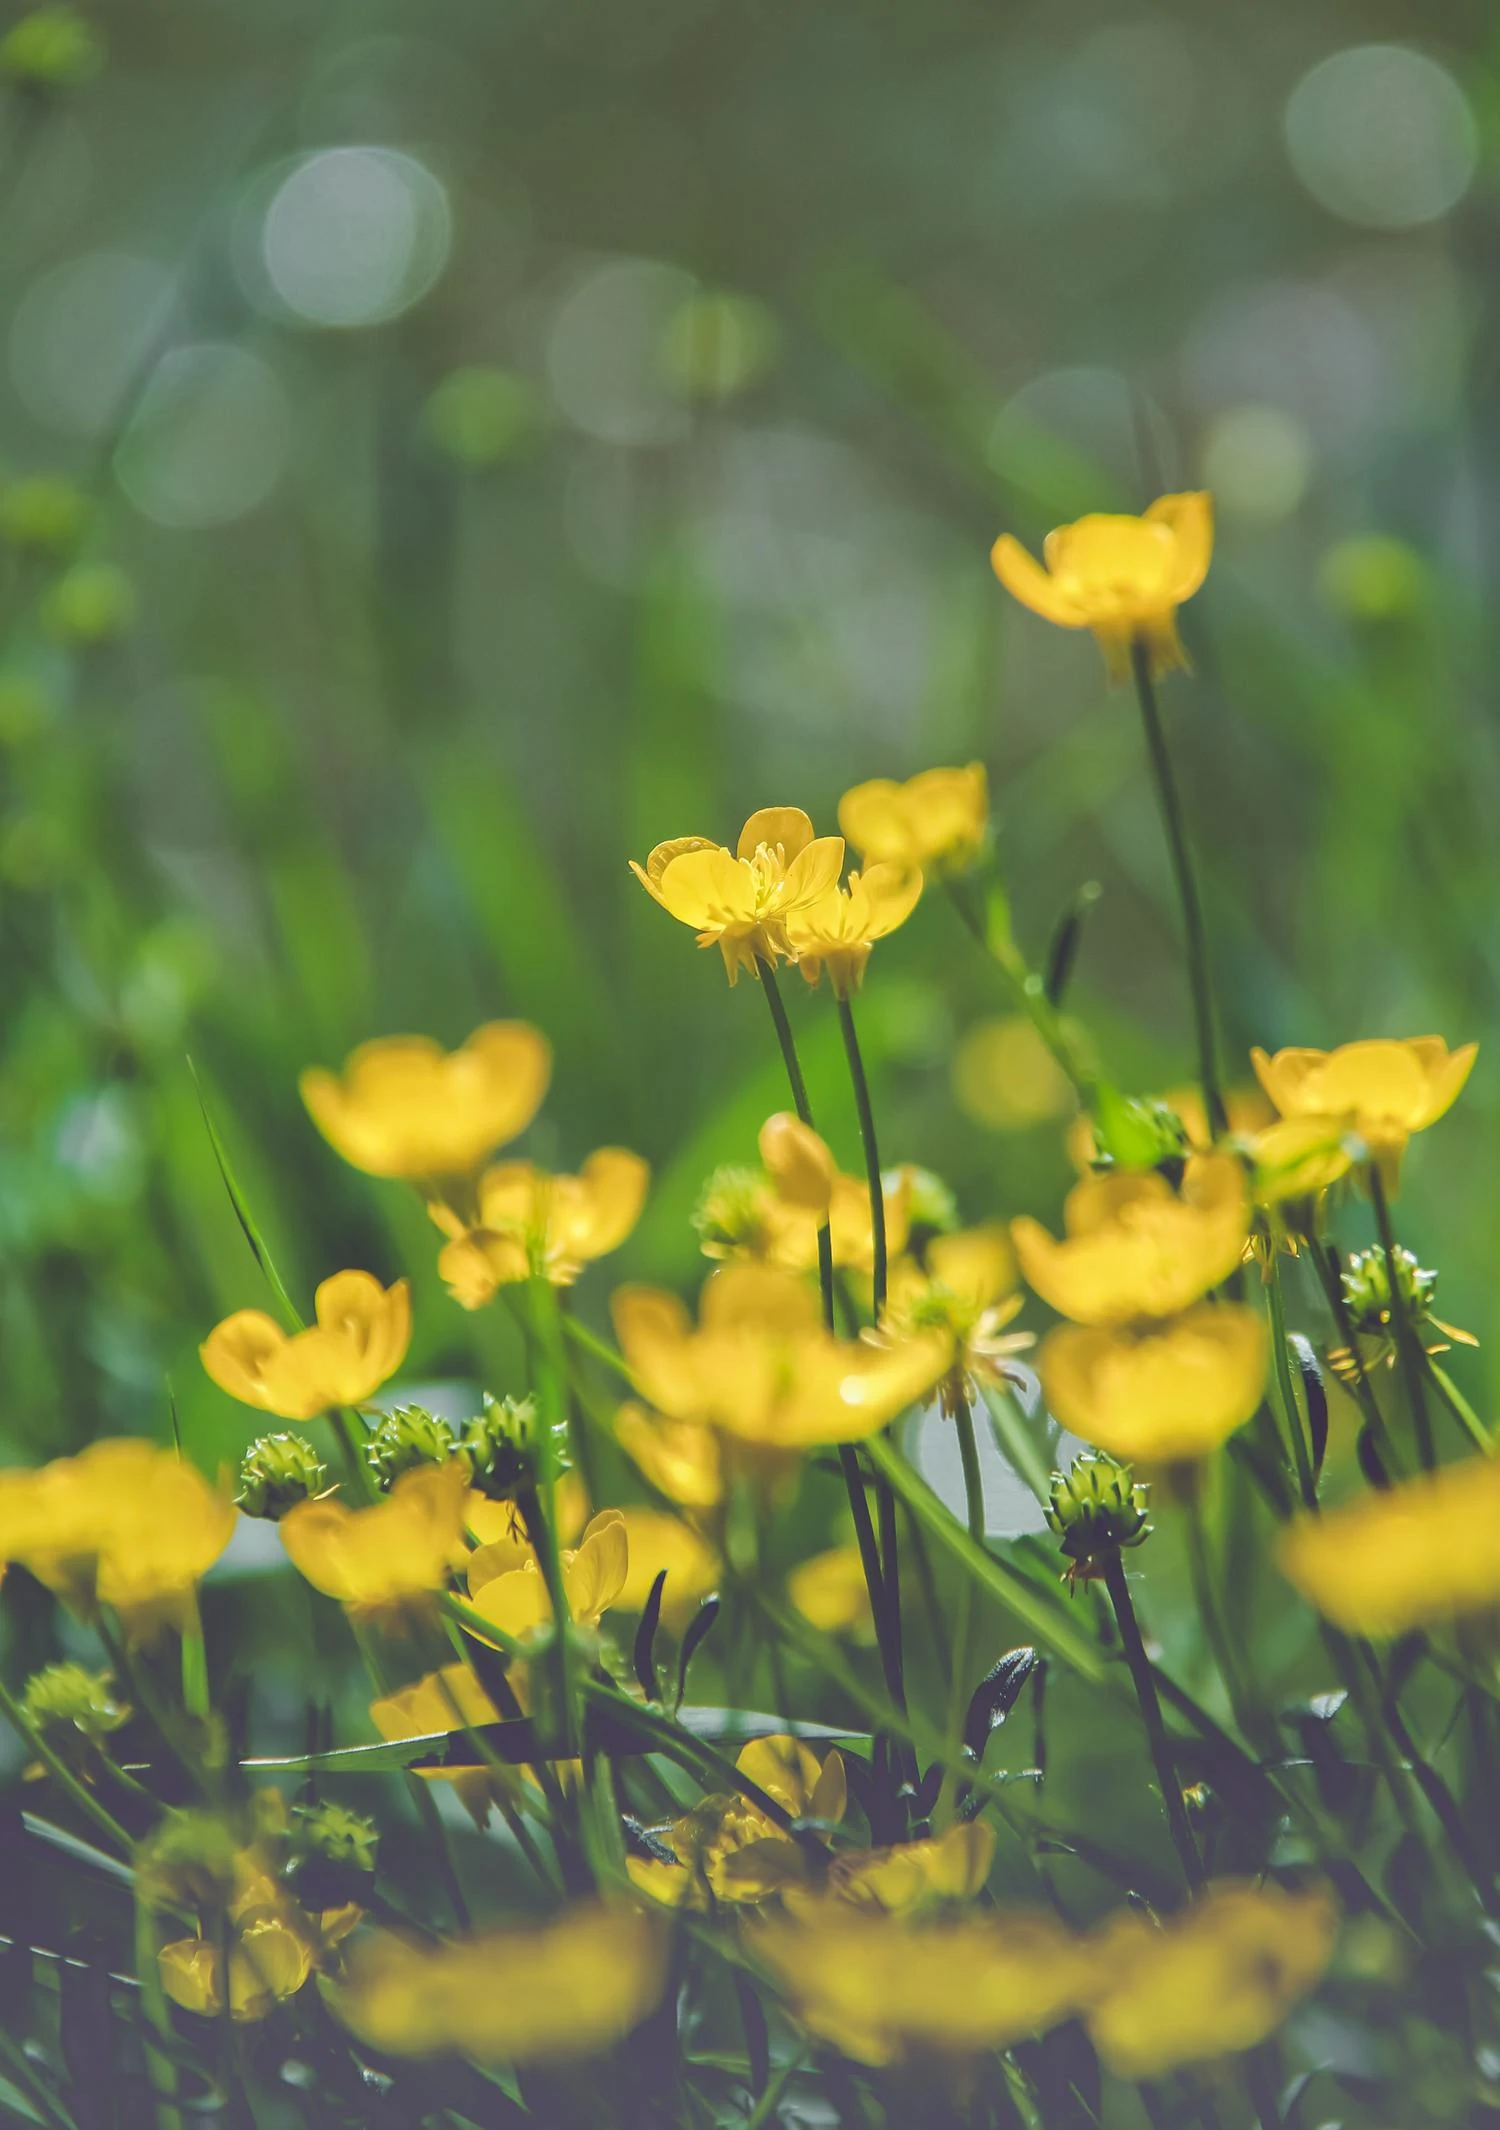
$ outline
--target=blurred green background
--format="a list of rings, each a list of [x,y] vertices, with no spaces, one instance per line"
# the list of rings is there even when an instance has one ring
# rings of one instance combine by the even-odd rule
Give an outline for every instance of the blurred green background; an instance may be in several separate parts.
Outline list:
[[[531,1017],[557,1045],[556,1085],[524,1149],[563,1168],[612,1140],[646,1153],[659,1180],[638,1235],[580,1291],[596,1317],[614,1276],[696,1278],[695,1193],[785,1097],[761,1002],[640,894],[625,866],[663,836],[734,833],[756,805],[801,802],[826,830],[849,783],[979,757],[990,767],[1002,865],[1032,954],[1082,881],[1102,886],[1071,996],[1119,1080],[1144,1092],[1182,1081],[1192,1055],[1169,878],[1129,696],[1109,694],[1093,644],[1010,607],[988,570],[989,542],[1186,484],[1214,487],[1221,530],[1210,584],[1184,618],[1197,673],[1164,691],[1205,880],[1228,1048],[1433,1030],[1486,1045],[1459,1114],[1412,1152],[1402,1230],[1444,1274],[1443,1313],[1489,1335],[1497,1124],[1495,455],[1500,27],[1486,5],[1090,4],[517,0],[512,4],[120,3],[12,21],[0,149],[0,420],[4,643],[0,675],[0,1456],[33,1460],[114,1430],[165,1430],[170,1383],[188,1448],[210,1467],[258,1429],[201,1375],[194,1347],[218,1316],[266,1296],[216,1172],[188,1055],[294,1292],[348,1264],[416,1279],[413,1383],[480,1374],[509,1389],[504,1312],[465,1318],[435,1279],[435,1237],[414,1201],[340,1167],[301,1112],[295,1075],[375,1034],[418,1029],[451,1043],[491,1016]],[[935,897],[878,957],[862,1011],[886,1153],[940,1169],[970,1217],[1055,1207],[1068,1173],[1055,1117],[1021,1129],[1001,1084],[978,1124],[954,1103],[956,1047],[1004,1002],[975,947]],[[828,1000],[794,998],[820,1118],[849,1166],[858,1156]],[[1481,1403],[1493,1390],[1494,1343],[1458,1366]]]

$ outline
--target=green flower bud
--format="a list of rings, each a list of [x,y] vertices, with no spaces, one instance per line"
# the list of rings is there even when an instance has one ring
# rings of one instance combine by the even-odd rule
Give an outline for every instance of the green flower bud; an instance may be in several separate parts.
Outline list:
[[[1149,1487],[1134,1481],[1129,1467],[1100,1452],[1080,1456],[1067,1474],[1053,1473],[1046,1518],[1075,1574],[1094,1574],[1102,1557],[1119,1548],[1139,1546],[1150,1534],[1147,1512]]]
[[[1106,1084],[1099,1089],[1094,1129],[1098,1165],[1115,1165],[1135,1169],[1181,1167],[1190,1149],[1186,1129],[1176,1112],[1158,1098],[1125,1096]]]
[[[138,603],[134,586],[124,571],[111,564],[77,564],[52,586],[43,604],[43,619],[53,635],[83,645],[98,645],[127,633],[135,623]]]
[[[398,1406],[380,1420],[367,1441],[366,1457],[378,1485],[388,1491],[398,1477],[421,1465],[444,1463],[459,1450],[454,1428],[445,1420],[416,1405]]]
[[[899,1190],[903,1175],[907,1180],[909,1232],[908,1246],[916,1256],[933,1236],[954,1231],[959,1227],[959,1212],[954,1194],[947,1182],[931,1170],[908,1164],[902,1170],[886,1171],[882,1179],[887,1196],[892,1196]]]
[[[77,487],[58,476],[40,475],[14,481],[0,491],[0,538],[20,549],[48,554],[61,554],[74,547],[85,526],[88,509],[87,500]]]
[[[97,74],[103,62],[103,45],[97,30],[71,7],[58,5],[36,9],[20,18],[0,41],[0,75],[18,84],[44,90],[59,90],[77,87]]]
[[[468,1422],[462,1437],[462,1447],[470,1459],[474,1486],[492,1499],[505,1500],[537,1484],[545,1441],[544,1425],[532,1398],[496,1400],[486,1393],[482,1414]],[[566,1423],[559,1420],[553,1431],[553,1471],[564,1471],[569,1465]]]
[[[1351,1255],[1342,1276],[1343,1295],[1355,1330],[1372,1336],[1391,1329],[1391,1298],[1388,1265],[1383,1247],[1375,1247]],[[1393,1254],[1398,1288],[1409,1321],[1418,1324],[1430,1316],[1438,1278],[1435,1270],[1421,1268],[1414,1253],[1398,1245]]]
[[[300,1899],[312,1907],[330,1907],[362,1898],[377,1867],[380,1836],[375,1821],[327,1799],[292,1807],[290,1832],[292,1847],[291,1873]]]
[[[288,1432],[279,1432],[257,1439],[246,1452],[239,1470],[238,1505],[247,1516],[277,1521],[297,1504],[325,1491],[329,1483],[328,1470],[307,1438]]]
[[[22,1698],[23,1714],[48,1744],[68,1758],[97,1745],[101,1739],[122,1727],[131,1718],[132,1708],[115,1698],[112,1677],[106,1672],[92,1672],[77,1663],[61,1662],[45,1667],[27,1679]]]

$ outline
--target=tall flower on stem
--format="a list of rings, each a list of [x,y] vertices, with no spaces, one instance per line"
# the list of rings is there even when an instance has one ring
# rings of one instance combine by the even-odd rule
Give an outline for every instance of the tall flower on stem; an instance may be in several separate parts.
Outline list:
[[[842,837],[815,837],[811,819],[798,807],[775,807],[758,810],[745,823],[734,851],[697,836],[681,837],[656,845],[643,866],[633,860],[630,867],[647,892],[675,917],[697,930],[699,947],[719,946],[731,986],[743,970],[758,976],[760,963],[773,963],[787,955],[786,924],[790,916],[819,901],[836,884],[843,866],[844,846]]]

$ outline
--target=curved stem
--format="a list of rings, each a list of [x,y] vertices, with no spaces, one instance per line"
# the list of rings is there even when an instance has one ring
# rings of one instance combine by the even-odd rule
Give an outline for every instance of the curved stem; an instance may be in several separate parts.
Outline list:
[[[0,1681],[0,1712],[82,1813],[128,1858],[134,1848],[130,1836],[52,1748],[38,1728],[32,1725],[19,1704],[4,1683]]]
[[[1196,875],[1186,834],[1185,820],[1151,678],[1149,653],[1145,640],[1137,636],[1132,642],[1131,663],[1151,767],[1171,859],[1182,917],[1199,1062],[1199,1076],[1211,1130],[1216,1136],[1226,1128],[1227,1120],[1218,1075],[1206,933]]]
[[[1106,1556],[1105,1581],[1144,1724],[1171,1837],[1190,1893],[1196,1894],[1203,1886],[1204,1876],[1168,1740],[1152,1667],[1144,1647],[1121,1555],[1117,1546]]]
[[[1425,1400],[1423,1354],[1400,1283],[1398,1250],[1385,1185],[1378,1160],[1371,1159],[1366,1170],[1387,1276],[1390,1313],[1405,1387],[1413,1419],[1419,1460],[1424,1470],[1435,1470],[1436,1456],[1431,1419]]]

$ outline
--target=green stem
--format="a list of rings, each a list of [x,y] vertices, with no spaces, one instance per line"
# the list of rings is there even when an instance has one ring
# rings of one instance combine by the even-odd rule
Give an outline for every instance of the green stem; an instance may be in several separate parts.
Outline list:
[[[884,1314],[888,1272],[887,1237],[882,1175],[872,1104],[849,997],[840,995],[837,999],[838,1014],[855,1102],[864,1157],[872,1223],[872,1303],[874,1320],[878,1325]]]
[[[1399,1276],[1399,1258],[1384,1180],[1377,1159],[1369,1160],[1366,1170],[1379,1238],[1386,1265],[1391,1318],[1406,1392],[1414,1423],[1419,1461],[1427,1472],[1436,1468],[1436,1454],[1431,1420],[1425,1400],[1423,1352],[1412,1323]]]
[[[1225,1627],[1215,1587],[1204,1512],[1196,1477],[1188,1482],[1191,1490],[1186,1504],[1190,1572],[1199,1613],[1212,1656],[1221,1676],[1236,1721],[1244,1737],[1262,1751],[1274,1750],[1275,1738],[1266,1739],[1266,1726],[1257,1707],[1257,1699],[1240,1667]]]
[[[948,1715],[948,1752],[955,1762],[959,1756],[968,1701],[976,1590],[974,1582],[967,1576],[961,1582],[954,1622]],[[954,1416],[963,1475],[967,1532],[972,1543],[983,1548],[985,1532],[982,1474],[971,1406],[965,1392],[960,1388]],[[944,1777],[938,1810],[939,1824],[945,1824],[954,1786],[952,1771]]]
[[[0,1681],[0,1711],[75,1805],[127,1858],[132,1854],[133,1845],[130,1836],[53,1749],[39,1730],[31,1724],[21,1707],[4,1683]]]
[[[1403,1462],[1391,1438],[1362,1357],[1342,1286],[1342,1268],[1335,1245],[1322,1239],[1312,1238],[1311,1254],[1342,1344],[1350,1356],[1353,1372],[1352,1385],[1356,1399],[1373,1436],[1381,1448],[1393,1476],[1401,1474]]]
[[[1204,1882],[1203,1871],[1186,1809],[1162,1715],[1154,1674],[1141,1636],[1120,1551],[1117,1546],[1108,1552],[1104,1578],[1138,1701],[1173,1843],[1190,1893],[1197,1894]]]
[[[1284,1412],[1284,1421],[1290,1440],[1304,1507],[1313,1514],[1318,1510],[1317,1481],[1288,1359],[1288,1340],[1282,1284],[1281,1255],[1278,1250],[1273,1256],[1268,1291],[1275,1378]]]
[[[560,1758],[574,1757],[577,1742],[575,1661],[570,1626],[570,1613],[556,1522],[557,1443],[567,1421],[566,1376],[555,1291],[544,1278],[534,1277],[529,1288],[534,1339],[533,1356],[541,1421],[536,1489],[516,1496],[547,1588],[553,1619],[556,1680],[562,1726]]]
[[[1029,1020],[1086,1109],[1093,1111],[1098,1097],[1097,1076],[1071,1040],[1065,1023],[1048,998],[1043,978],[1029,967],[1015,942],[1003,896],[991,895],[983,918],[977,913],[956,881],[946,881],[950,901],[970,933],[1005,978],[1019,1009]]]
[[[1425,1354],[1428,1375],[1445,1404],[1478,1449],[1485,1455],[1493,1455],[1495,1451],[1494,1438],[1448,1374],[1434,1359],[1431,1354]]]
[[[1158,708],[1146,641],[1138,635],[1131,644],[1131,663],[1150,763],[1173,869],[1182,918],[1199,1062],[1199,1075],[1211,1130],[1216,1137],[1227,1128],[1227,1118],[1218,1076],[1206,933],[1195,870],[1187,837],[1182,806]]]

